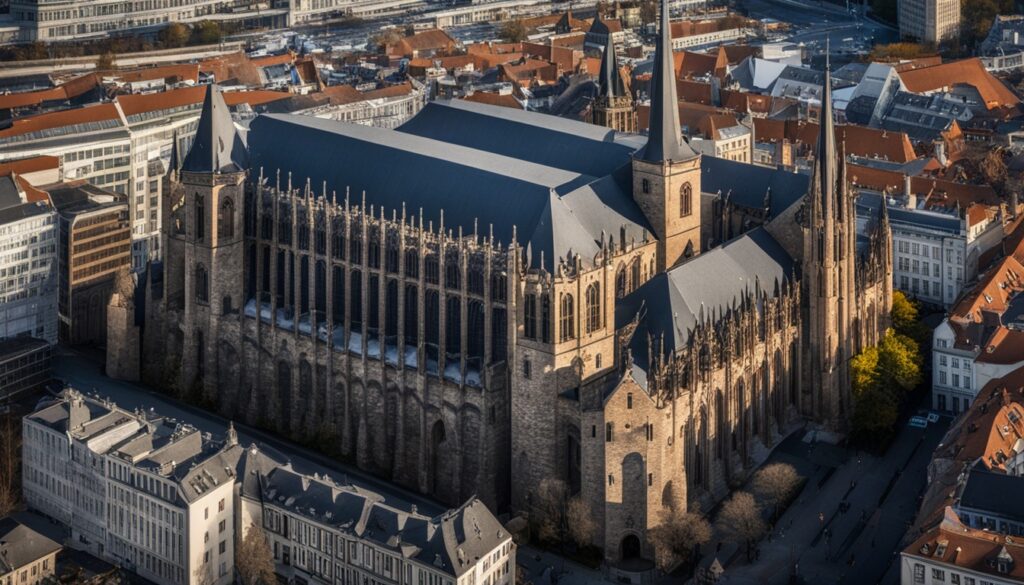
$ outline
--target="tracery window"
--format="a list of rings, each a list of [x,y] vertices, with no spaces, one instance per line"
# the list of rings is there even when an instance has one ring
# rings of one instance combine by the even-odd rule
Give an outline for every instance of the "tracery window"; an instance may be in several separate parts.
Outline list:
[[[688,182],[683,184],[680,190],[680,217],[686,217],[692,215],[692,189],[691,184]]]
[[[574,331],[575,327],[574,320],[574,300],[572,294],[563,294],[561,298],[560,317],[560,341],[564,342],[575,338]]]
[[[586,330],[588,334],[596,331],[601,328],[601,317],[600,286],[598,283],[593,283],[586,288]]]

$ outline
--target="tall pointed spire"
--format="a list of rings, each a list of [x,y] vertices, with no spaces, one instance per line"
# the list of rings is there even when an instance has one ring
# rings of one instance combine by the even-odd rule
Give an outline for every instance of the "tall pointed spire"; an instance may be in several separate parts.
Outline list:
[[[235,129],[230,112],[217,86],[211,83],[207,88],[202,111],[198,124],[194,141],[184,161],[181,169],[187,172],[202,173],[237,172],[247,168],[247,154],[245,146]]]
[[[647,143],[637,156],[642,160],[649,162],[660,162],[688,160],[697,157],[696,153],[681,138],[671,33],[671,25],[667,0],[661,0],[661,20],[659,34],[656,46],[651,83],[651,98],[648,137]]]
[[[818,195],[824,199],[824,203],[829,207],[836,188],[836,170],[837,158],[831,86],[831,73],[829,55],[826,47],[826,62],[821,103],[819,134],[814,171],[815,188]]]
[[[608,98],[621,97],[625,96],[625,89],[619,69],[615,52],[615,48],[610,35],[606,36],[604,51],[601,62],[599,83],[600,87],[600,96]]]

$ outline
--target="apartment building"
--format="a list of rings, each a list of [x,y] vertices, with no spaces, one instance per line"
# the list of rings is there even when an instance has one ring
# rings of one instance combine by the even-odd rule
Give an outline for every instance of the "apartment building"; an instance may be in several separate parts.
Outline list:
[[[83,180],[43,186],[53,207],[57,211],[60,237],[59,262],[59,276],[60,296],[58,305],[60,318],[60,337],[63,342],[72,344],[91,343],[103,344],[106,339],[106,313],[117,272],[131,267],[131,233],[129,225],[127,197],[87,184]]]
[[[905,39],[926,43],[939,44],[954,39],[959,36],[960,16],[960,0],[900,0],[898,4],[898,20],[900,36]]]
[[[60,544],[13,518],[0,518],[0,585],[36,585],[55,582],[56,555],[63,548]]]
[[[16,174],[12,173],[0,176],[0,339],[25,336],[38,338],[54,344],[57,340],[57,301],[58,293],[57,270],[57,256],[58,238],[55,213],[47,200],[26,181]]]
[[[10,0],[10,13],[21,29],[21,41],[64,41],[100,37],[118,31],[156,27],[172,22],[190,23],[208,19],[219,19],[232,12],[240,3],[235,0],[158,0],[126,2],[113,0],[66,0],[58,2],[34,0]],[[242,2],[243,9],[250,3]]]
[[[378,494],[335,482],[329,477],[299,475],[287,465],[271,470],[255,490],[243,493],[243,507],[256,522],[261,521],[272,548],[277,573],[291,582],[320,583],[395,583],[449,585],[512,585],[515,581],[515,545],[507,532],[481,501],[474,498],[460,507],[434,517],[389,506]]]
[[[234,580],[234,547],[255,524],[265,530],[280,578],[309,584],[388,583],[446,585],[510,585],[515,582],[515,547],[510,535],[476,497],[459,508],[429,515],[362,485],[336,481],[321,472],[308,475],[295,471],[283,455],[240,444],[232,426],[218,439],[186,423],[149,411],[127,411],[111,402],[70,389],[23,419],[23,491],[27,505],[70,529],[69,544],[120,565],[159,585],[226,585]]]
[[[1024,314],[1024,267],[1019,260],[1020,253],[1016,252],[1004,258],[981,276],[979,281],[950,311],[948,316],[935,330],[933,336],[933,408],[958,413],[965,411],[975,400],[979,389],[994,380],[1000,379],[1024,364],[1024,332],[1019,317]]]
[[[132,269],[141,270],[149,260],[160,260],[159,239],[160,219],[159,212],[161,178],[167,172],[174,135],[178,137],[179,147],[187,149],[195,132],[205,91],[205,87],[184,87],[156,93],[119,95],[111,102],[23,117],[14,119],[10,127],[0,130],[0,162],[42,155],[52,156],[59,162],[63,181],[84,180],[95,186],[127,196],[132,238]],[[242,104],[257,105],[289,97],[287,93],[266,91],[225,92],[225,100],[233,109]]]

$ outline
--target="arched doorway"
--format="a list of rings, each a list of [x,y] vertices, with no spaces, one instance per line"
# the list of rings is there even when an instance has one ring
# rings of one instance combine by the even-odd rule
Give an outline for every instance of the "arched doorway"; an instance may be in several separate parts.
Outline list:
[[[628,534],[623,539],[620,546],[621,550],[621,559],[624,561],[641,557],[641,544],[639,538],[634,534]]]

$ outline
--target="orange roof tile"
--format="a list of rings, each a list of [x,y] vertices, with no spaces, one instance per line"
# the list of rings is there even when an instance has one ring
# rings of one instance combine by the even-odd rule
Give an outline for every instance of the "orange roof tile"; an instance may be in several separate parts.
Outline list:
[[[0,163],[0,176],[6,176],[12,173],[23,174],[55,169],[59,168],[60,163],[59,158],[52,156],[37,156],[28,158],[9,161]]]
[[[294,60],[294,54],[288,52],[278,55],[270,55],[252,58],[250,60],[252,64],[260,68],[284,64],[291,64]]]
[[[908,135],[903,132],[893,132],[854,125],[839,125],[836,130],[839,140],[844,143],[846,152],[851,155],[872,158],[877,158],[900,163],[905,163],[918,158]],[[801,143],[813,149],[816,145],[819,133],[817,124],[793,120],[778,120],[763,118],[754,118],[755,138],[760,141],[786,139],[794,143]]]
[[[16,136],[38,131],[84,123],[111,120],[119,118],[115,105],[111,103],[105,103],[51,112],[20,118],[14,119],[10,128],[0,130],[0,138]]]
[[[972,86],[978,91],[985,103],[986,109],[1017,106],[1020,102],[1019,98],[997,78],[990,74],[978,58],[972,58],[926,67],[903,71],[899,75],[909,92],[922,93],[952,88],[957,85],[963,84]]]
[[[199,63],[188,63],[186,64],[176,64],[137,69],[125,71],[121,70],[100,73],[104,76],[110,76],[115,77],[126,83],[156,80],[164,80],[171,79],[175,81],[187,81],[198,82]]]
[[[98,77],[93,73],[89,73],[70,80],[55,87],[36,91],[0,95],[0,109],[10,109],[35,106],[48,102],[66,100],[82,95],[99,85]]]
[[[206,92],[205,86],[196,86],[171,90],[157,93],[124,95],[118,96],[117,100],[125,116],[202,103]],[[235,106],[241,103],[256,105],[289,98],[291,94],[284,92],[261,90],[237,92],[226,92],[222,94],[227,105]]]
[[[463,98],[466,101],[498,106],[506,107],[514,109],[523,109],[522,104],[516,100],[514,96],[510,94],[500,94],[492,92],[487,92],[479,91]]]
[[[712,88],[711,84],[702,82],[680,79],[677,82],[677,87],[678,99],[686,102],[697,103],[708,105],[712,105]]]
[[[952,508],[946,507],[944,516],[939,525],[924,533],[904,550],[904,554],[961,568],[985,575],[992,575],[995,581],[1005,582],[1011,580],[1015,582],[1024,579],[1024,544],[1015,537],[967,527],[959,519]],[[1012,560],[1005,573],[999,572],[995,561],[997,556],[1004,553],[1009,554]]]

